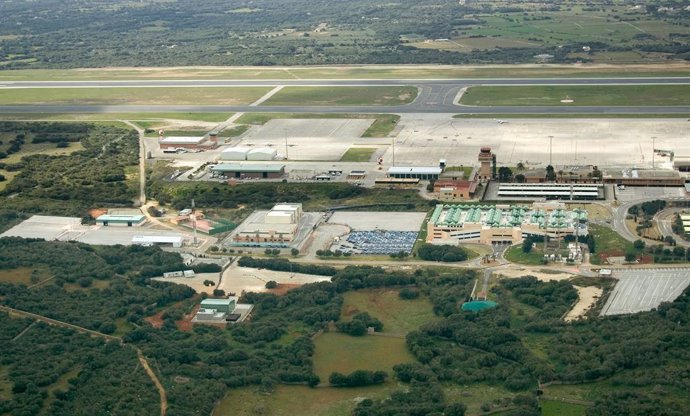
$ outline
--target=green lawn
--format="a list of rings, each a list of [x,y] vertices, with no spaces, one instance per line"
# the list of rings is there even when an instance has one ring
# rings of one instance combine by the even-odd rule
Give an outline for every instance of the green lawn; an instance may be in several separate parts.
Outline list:
[[[400,118],[400,115],[388,114],[355,114],[351,113],[343,114],[332,114],[310,113],[299,114],[297,113],[246,113],[237,119],[236,123],[241,124],[262,125],[273,119],[374,119],[372,125],[363,133],[361,137],[368,138],[387,137],[396,126]]]
[[[351,87],[303,87],[285,87],[262,104],[266,106],[295,105],[309,106],[314,105],[318,106],[331,105],[399,105],[412,103],[417,96],[417,88],[410,86],[385,86]]]
[[[218,404],[211,415],[215,416],[252,416],[257,415],[290,416],[304,415],[317,416],[350,416],[356,405],[357,401],[363,398],[381,399],[389,395],[395,389],[391,382],[382,385],[356,388],[311,388],[304,386],[290,386],[280,385],[270,394],[260,393],[256,387],[229,390],[227,394]]]
[[[425,297],[412,300],[403,300],[398,296],[399,290],[383,289],[373,289],[348,292],[344,294],[344,302],[340,320],[349,321],[354,314],[361,312],[367,312],[381,321],[384,325],[383,333],[389,333],[404,334],[416,329],[423,324],[435,319],[432,305]]]
[[[140,113],[66,113],[62,114],[44,113],[6,113],[0,114],[0,120],[39,120],[62,121],[98,121],[121,120],[131,120],[143,126],[148,123],[152,125],[163,122],[168,119],[215,122],[220,122],[224,121],[234,114],[230,113],[221,112],[213,113],[192,113],[188,112],[170,113],[149,113],[144,112]]]
[[[492,114],[457,114],[452,117],[455,118],[480,119],[484,118],[499,119],[587,119],[591,118],[598,119],[605,119],[610,118],[614,119],[623,118],[683,118],[687,118],[689,114],[683,113],[646,114],[612,114],[608,113],[586,114],[564,114],[542,113],[536,114],[532,113]]]
[[[541,400],[542,412],[542,416],[585,416],[587,406],[579,404],[568,403],[559,401],[551,400]]]
[[[690,85],[636,85],[634,86],[491,86],[472,87],[461,97],[461,103],[466,105],[487,106],[634,106],[690,105]],[[573,99],[573,103],[560,103],[566,97]]]
[[[624,256],[627,251],[632,248],[632,244],[610,228],[601,225],[593,224],[589,224],[589,230],[593,235],[595,243],[595,254],[591,256],[590,261],[593,264],[602,264],[605,258],[609,256]]]
[[[343,155],[340,160],[342,162],[366,162],[370,160],[372,156],[376,151],[376,148],[349,148]]]
[[[219,135],[222,137],[237,137],[241,135],[247,131],[251,126],[247,125],[241,125],[225,129],[221,131]]]
[[[246,105],[251,104],[269,91],[271,87],[200,87],[178,88],[152,88],[144,87],[140,88],[124,87],[122,88],[45,88],[5,89],[0,96],[0,105],[49,104],[100,105],[167,105],[176,104],[233,105]]]
[[[340,333],[325,333],[315,339],[314,371],[320,378],[322,383],[327,383],[331,373],[336,372],[347,374],[359,369],[377,371],[385,371],[392,377],[392,367],[396,364],[416,361],[407,349],[404,338],[370,335],[356,337]]]
[[[532,251],[529,253],[524,253],[522,248],[522,244],[518,244],[508,248],[504,255],[505,259],[511,262],[520,264],[529,265],[538,265],[542,264],[543,253],[540,249],[539,244],[537,244],[537,247],[533,247]]]

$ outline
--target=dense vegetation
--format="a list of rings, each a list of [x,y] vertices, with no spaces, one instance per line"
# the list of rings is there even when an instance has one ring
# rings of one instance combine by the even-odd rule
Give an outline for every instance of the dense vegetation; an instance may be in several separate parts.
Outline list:
[[[6,313],[0,313],[0,371],[0,385],[11,381],[11,392],[6,396],[0,395],[0,413],[16,416],[32,416],[43,414],[66,416],[79,414],[148,415],[156,414],[159,410],[158,393],[138,362],[136,353],[132,348],[120,345],[115,341],[107,342],[66,329],[50,326],[27,319],[11,318]]]
[[[39,153],[21,153],[28,144],[23,144],[15,153],[23,157],[16,163],[3,163],[0,159],[0,168],[18,173],[0,193],[0,229],[34,213],[83,217],[90,208],[106,206],[131,206],[136,195],[136,182],[127,178],[126,169],[138,164],[138,138],[136,131],[104,124],[39,122],[1,122],[0,134],[20,136],[28,143],[32,144],[49,142],[58,143],[80,142],[84,149],[65,155],[50,155]]]
[[[418,257],[424,260],[434,261],[451,262],[465,261],[468,258],[467,253],[463,248],[456,246],[448,245],[444,245],[422,244],[417,251]]]
[[[185,208],[193,197],[199,206],[227,208],[235,208],[241,205],[259,208],[269,208],[277,202],[288,202],[303,203],[306,211],[321,210],[344,205],[368,205],[367,210],[427,210],[434,201],[423,200],[415,190],[393,190],[364,188],[346,183],[278,183],[274,182],[258,183],[247,183],[240,186],[230,186],[226,184],[201,182],[191,183],[178,182],[172,183],[155,180],[147,181],[149,186],[146,194],[164,204],[169,204],[178,209]]]
[[[408,334],[406,342],[417,362],[395,365],[392,376],[405,385],[385,400],[364,400],[356,406],[355,415],[409,415],[437,413],[463,415],[464,406],[442,392],[445,385],[465,386],[480,383],[495,385],[515,392],[508,415],[538,415],[537,383],[564,382],[595,386],[605,381],[614,390],[602,390],[590,410],[592,415],[625,414],[638,401],[644,410],[662,404],[667,415],[678,415],[679,405],[687,405],[690,386],[685,364],[690,358],[686,345],[690,335],[690,296],[686,295],[653,311],[627,316],[596,318],[565,324],[561,318],[578,296],[569,281],[543,283],[532,277],[501,280],[490,295],[500,306],[480,313],[461,312],[477,276],[467,269],[440,273],[431,269],[410,272],[386,271],[377,267],[351,266],[335,272],[331,281],[305,285],[280,296],[267,293],[246,293],[240,301],[256,305],[251,320],[222,329],[197,325],[190,331],[182,330],[177,322],[199,301],[188,288],[150,281],[147,276],[179,266],[179,257],[152,247],[92,247],[81,244],[13,239],[1,239],[0,269],[13,269],[34,263],[57,277],[34,288],[6,283],[0,285],[1,303],[122,337],[125,347],[80,337],[67,330],[49,329],[71,341],[63,345],[41,325],[36,325],[19,338],[20,344],[0,350],[0,369],[10,367],[5,376],[14,393],[0,401],[0,409],[13,414],[34,414],[37,407],[61,408],[67,415],[98,387],[102,392],[87,404],[95,415],[108,406],[124,410],[138,401],[126,399],[138,388],[150,403],[140,411],[152,413],[155,392],[139,372],[106,376],[121,362],[136,363],[129,342],[139,347],[153,364],[168,394],[171,415],[207,414],[228,388],[255,385],[269,392],[279,383],[299,383],[313,386],[321,382],[313,370],[314,344],[310,338],[316,331],[328,329],[330,321],[348,332],[354,325],[381,327],[376,317],[362,312],[346,323],[340,322],[344,292],[366,288],[405,288],[431,300],[437,319]],[[40,364],[23,359],[27,349],[21,342],[35,342],[30,336],[43,336],[37,351],[57,351],[59,359]],[[336,384],[376,383],[386,378],[381,374],[357,372],[335,377]],[[1,316],[0,336],[13,339],[30,323]],[[91,275],[95,287],[76,288],[68,283]],[[58,392],[54,386],[66,373],[72,381]],[[147,317],[158,315],[163,323],[152,327]],[[579,284],[599,284],[582,280]],[[498,409],[489,402],[487,409]]]
[[[335,8],[330,0],[262,0],[226,2],[220,0],[163,2],[151,0],[84,3],[80,1],[47,0],[40,2],[3,2],[0,9],[6,18],[0,20],[0,64],[7,68],[40,67],[169,66],[210,65],[293,65],[297,64],[533,62],[535,54],[552,54],[555,61],[588,60],[593,58],[581,48],[588,45],[592,52],[629,53],[631,59],[664,54],[683,59],[688,56],[688,11],[683,8],[684,3],[641,1],[641,9],[631,9],[629,5],[606,2],[590,2],[585,6],[570,0],[541,4],[500,1],[461,3],[449,0],[426,2],[403,0],[396,3],[360,0],[341,2]],[[578,18],[585,26],[561,27]],[[674,10],[664,11],[666,4]]]

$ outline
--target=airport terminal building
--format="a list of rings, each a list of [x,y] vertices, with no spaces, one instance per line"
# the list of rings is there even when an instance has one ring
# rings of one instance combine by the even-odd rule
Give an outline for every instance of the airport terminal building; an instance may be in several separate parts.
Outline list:
[[[507,205],[437,205],[427,225],[427,243],[468,242],[478,242],[482,244],[507,243],[512,244],[519,243],[525,236],[548,236],[554,238],[563,237],[567,235],[587,235],[587,212],[579,209],[568,211],[563,203],[552,202],[548,203],[535,203],[531,206]]]

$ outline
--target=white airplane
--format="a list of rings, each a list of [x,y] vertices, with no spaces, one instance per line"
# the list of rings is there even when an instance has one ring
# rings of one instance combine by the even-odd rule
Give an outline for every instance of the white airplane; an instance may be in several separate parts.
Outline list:
[[[509,123],[507,121],[498,119],[494,119],[497,123],[502,124],[504,124]]]

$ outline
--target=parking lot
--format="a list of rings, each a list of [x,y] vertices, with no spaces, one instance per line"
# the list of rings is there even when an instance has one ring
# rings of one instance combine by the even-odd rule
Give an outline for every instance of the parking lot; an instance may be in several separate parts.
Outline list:
[[[419,231],[426,215],[426,212],[377,212],[343,211],[337,211],[329,218],[328,223],[346,225],[354,231],[371,231],[376,230],[399,231]]]
[[[663,302],[669,302],[675,300],[685,289],[690,283],[690,268],[660,268],[658,269],[640,269],[616,270],[613,275],[619,280],[610,295],[601,313],[602,316],[610,315],[629,314],[644,311],[648,311],[659,306]]]
[[[624,189],[616,188],[615,191],[617,199],[622,202],[629,202],[643,199],[664,198],[681,198],[686,196],[684,188],[676,187],[627,187]]]
[[[363,132],[372,124],[373,120],[363,119],[272,119],[262,126],[255,126],[244,135],[241,141],[241,146],[275,148],[280,156],[285,156],[287,142],[287,160],[311,160],[338,161],[353,143],[369,140],[360,138]]]

